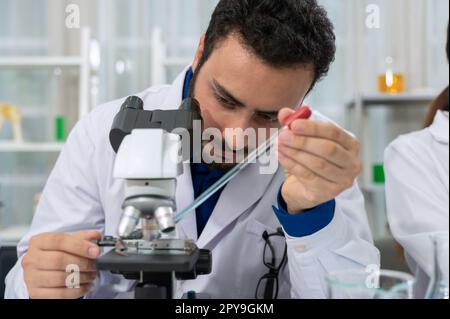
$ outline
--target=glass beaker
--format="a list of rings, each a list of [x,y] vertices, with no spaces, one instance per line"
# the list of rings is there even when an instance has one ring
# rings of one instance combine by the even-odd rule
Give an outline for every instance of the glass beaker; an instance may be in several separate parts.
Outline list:
[[[381,73],[378,77],[378,90],[380,93],[397,94],[405,92],[405,78],[404,74],[400,72],[394,64],[394,60],[391,56],[387,56],[385,60],[383,69]]]
[[[449,233],[447,232],[432,235],[431,238],[433,245],[433,272],[431,276],[429,287],[426,294],[426,299],[449,299]]]
[[[388,270],[383,270],[367,271],[359,269],[355,270],[348,270],[330,273],[327,277],[328,289],[329,295],[331,299],[413,299],[414,293],[415,280],[413,276],[409,274],[401,272]]]

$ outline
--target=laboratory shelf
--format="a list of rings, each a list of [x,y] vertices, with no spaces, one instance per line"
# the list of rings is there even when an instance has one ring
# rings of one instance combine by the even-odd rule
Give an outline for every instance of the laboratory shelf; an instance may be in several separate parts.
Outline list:
[[[424,109],[429,106],[437,95],[430,91],[426,91],[425,93],[406,93],[393,95],[387,94],[357,94],[354,99],[346,104],[346,122],[345,127],[353,132],[362,143],[363,149],[361,153],[361,157],[364,167],[369,167],[373,164],[369,161],[372,152],[367,148],[367,144],[365,139],[367,136],[367,123],[371,113],[366,111],[369,110],[367,109],[381,107],[393,109],[394,108],[404,108],[411,107]],[[362,185],[371,185],[367,174],[363,174],[361,179]],[[379,188],[378,187],[368,186],[368,190],[372,191]],[[366,169],[363,173],[367,173]]]
[[[383,238],[387,233],[387,219],[385,193],[385,184],[377,184],[373,182],[373,165],[377,165],[382,164],[384,151],[390,142],[397,136],[413,131],[413,127],[403,125],[409,118],[401,116],[392,120],[401,128],[395,132],[391,129],[381,132],[377,131],[377,123],[373,122],[377,114],[381,114],[376,110],[391,112],[398,110],[407,113],[424,112],[436,97],[437,93],[432,90],[425,89],[423,90],[392,95],[375,93],[371,94],[361,92],[355,95],[353,99],[345,104],[345,126],[348,130],[352,131],[361,142],[361,161],[364,168],[358,181],[365,196],[366,206],[368,217],[372,222],[373,228],[373,234],[375,238]],[[421,129],[421,123],[414,129]],[[391,125],[388,123],[381,123],[384,125]]]
[[[22,152],[23,153],[56,153],[61,151],[63,147],[64,143],[28,143],[4,142],[0,142],[0,153],[14,153],[14,152],[18,153]]]
[[[26,141],[5,140],[0,138],[0,153],[1,161],[5,160],[6,165],[0,162],[0,227],[9,225],[18,221],[28,223],[34,208],[35,194],[42,191],[56,158],[65,145],[49,136],[41,142],[25,140]],[[55,98],[51,99],[49,105],[34,105],[22,106],[21,113],[23,119],[37,119],[32,127],[35,131],[40,129],[35,124],[39,122],[48,123],[54,120],[42,121],[40,119],[48,117],[55,112],[49,107],[58,105],[58,98],[64,95],[66,86],[70,85],[77,88],[78,105],[76,109],[70,110],[70,115],[76,121],[90,112],[95,102],[94,85],[93,79],[97,72],[92,58],[95,54],[95,46],[89,28],[83,28],[79,30],[80,40],[79,44],[80,50],[69,55],[63,56],[59,55],[29,56],[0,56],[0,70],[5,70],[13,72],[18,71],[23,75],[36,70],[47,71],[66,70],[75,75],[77,86],[74,81],[69,83],[60,77],[47,84]],[[31,136],[30,129],[23,121],[22,128]],[[8,102],[15,103],[14,98],[10,98]],[[67,117],[67,113],[57,115]],[[10,165],[16,161],[18,165]],[[70,96],[76,95],[74,91]],[[59,94],[59,90],[65,90]],[[72,119],[66,121],[72,123]]]
[[[0,58],[0,67],[15,67],[13,68],[22,67],[81,67],[84,61],[81,56],[49,56],[23,57],[18,56],[14,57],[6,57]]]
[[[361,95],[346,104],[348,108],[352,108],[359,105],[357,104],[361,102],[361,107],[366,107],[381,106],[385,107],[408,106],[415,106],[419,105],[428,104],[437,96],[437,92],[432,92],[428,93],[408,93],[392,95],[388,94],[377,94]]]

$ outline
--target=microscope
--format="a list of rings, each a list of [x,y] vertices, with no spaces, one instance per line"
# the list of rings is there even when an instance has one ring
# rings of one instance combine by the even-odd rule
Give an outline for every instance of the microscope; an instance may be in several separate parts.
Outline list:
[[[114,166],[114,178],[125,179],[125,199],[122,206],[123,212],[117,230],[117,237],[107,236],[97,243],[102,247],[115,247],[97,260],[97,269],[123,275],[126,279],[136,280],[135,299],[171,299],[175,297],[175,280],[194,280],[200,275],[208,275],[211,271],[212,262],[210,251],[198,249],[193,240],[177,239],[174,217],[177,208],[175,199],[177,182],[177,177],[183,174],[183,162],[192,156],[194,120],[201,121],[198,102],[193,99],[185,99],[178,110],[160,110],[148,111],[143,108],[143,101],[138,97],[132,96],[125,101],[115,118],[109,135],[112,148],[117,153]],[[171,133],[180,129],[189,134]]]

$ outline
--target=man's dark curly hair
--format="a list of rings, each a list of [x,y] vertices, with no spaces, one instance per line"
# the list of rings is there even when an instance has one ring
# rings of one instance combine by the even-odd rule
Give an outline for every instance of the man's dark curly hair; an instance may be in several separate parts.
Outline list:
[[[286,68],[304,65],[312,65],[315,70],[315,83],[328,73],[330,65],[334,59],[336,50],[334,28],[325,11],[315,0],[220,0],[212,16],[205,38],[205,44],[204,53],[200,65],[206,62],[218,44],[232,34],[238,35],[241,43],[264,62],[271,66],[279,68]]]

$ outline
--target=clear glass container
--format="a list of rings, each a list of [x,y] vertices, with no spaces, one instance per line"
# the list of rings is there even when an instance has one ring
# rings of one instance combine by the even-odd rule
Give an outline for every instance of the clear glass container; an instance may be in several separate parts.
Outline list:
[[[388,270],[368,271],[359,269],[355,270],[348,270],[330,273],[327,277],[328,290],[330,299],[413,299],[414,294],[415,280],[413,276],[409,274],[401,272]]]

